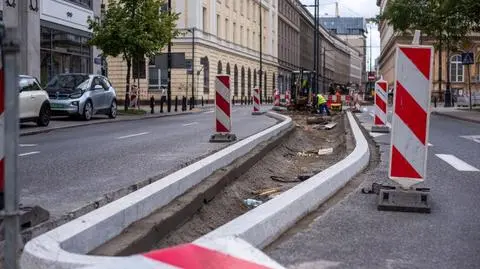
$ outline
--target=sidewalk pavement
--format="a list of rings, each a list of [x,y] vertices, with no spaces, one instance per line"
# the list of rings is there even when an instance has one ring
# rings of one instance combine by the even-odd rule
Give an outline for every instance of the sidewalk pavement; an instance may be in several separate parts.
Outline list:
[[[89,121],[78,120],[65,117],[53,117],[48,127],[40,127],[33,123],[22,123],[20,126],[20,136],[25,136],[49,132],[55,130],[77,127],[98,124],[103,124],[127,121],[140,120],[172,116],[185,115],[199,113],[205,110],[213,108],[213,105],[207,105],[203,107],[197,107],[192,110],[174,112],[174,107],[169,114],[164,107],[164,113],[160,113],[158,106],[155,109],[155,114],[149,113],[151,108],[142,106],[141,109],[147,112],[145,115],[125,114],[121,114],[124,109],[119,107],[119,114],[116,119],[109,119],[108,117],[101,115],[96,115]]]
[[[471,110],[467,108],[449,107],[431,107],[431,113],[452,118],[476,123],[480,123],[480,108],[475,108]]]

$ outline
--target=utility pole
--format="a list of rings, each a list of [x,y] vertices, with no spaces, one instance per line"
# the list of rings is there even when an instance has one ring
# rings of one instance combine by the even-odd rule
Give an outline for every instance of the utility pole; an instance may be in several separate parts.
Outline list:
[[[15,6],[11,4],[7,1],[4,5],[5,25],[1,26],[2,60],[2,64],[0,72],[4,72],[4,85],[0,85],[0,93],[3,97],[5,111],[1,111],[4,115],[5,121],[1,131],[4,136],[4,140],[0,141],[4,156],[3,166],[4,174],[0,175],[5,184],[3,217],[5,245],[4,256],[4,269],[18,269],[18,259],[20,252],[19,198],[19,193],[17,177],[17,156],[18,134],[19,125],[18,120],[18,98],[19,91],[17,66],[19,62],[20,55],[20,41],[27,30],[28,25],[27,20],[28,12],[27,1],[21,1]],[[19,65],[23,68],[27,68],[25,65]]]
[[[318,0],[315,0],[314,7],[314,55],[313,76],[313,91],[314,93],[318,93],[317,77],[318,67],[318,29],[319,25],[318,16],[319,18],[318,10],[319,12],[318,5]]]
[[[263,89],[262,87],[263,83],[262,84],[263,78],[263,61],[262,57],[263,57],[262,53],[263,41],[263,32],[262,13],[263,9],[262,8],[262,0],[259,0],[259,16],[260,32],[259,30],[260,38],[260,59],[260,63],[259,78],[260,76],[259,83],[259,89],[260,93],[261,93]],[[262,98],[260,98],[261,103],[262,102]]]
[[[167,81],[168,79],[167,99],[167,111],[170,112],[171,112],[171,107],[172,103],[171,96],[171,77],[172,61],[172,57],[171,53],[172,49],[172,44],[171,40],[169,40],[168,47],[168,60],[167,66],[168,76]],[[168,10],[170,16],[171,14],[172,5],[171,1],[172,0],[168,0]],[[161,82],[161,78],[159,78],[160,80],[160,84]]]

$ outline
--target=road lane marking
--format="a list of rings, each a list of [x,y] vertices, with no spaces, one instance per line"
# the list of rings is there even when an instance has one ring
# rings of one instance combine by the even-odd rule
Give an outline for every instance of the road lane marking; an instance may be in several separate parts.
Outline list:
[[[135,137],[145,135],[150,133],[148,132],[142,132],[144,133],[140,133],[128,135],[119,137],[116,138],[118,139],[123,139]]]
[[[429,147],[433,147],[433,144],[429,143],[428,144]]]
[[[236,109],[232,110],[232,113],[234,113],[238,111],[239,110]]]
[[[29,152],[20,154],[17,156],[21,157],[33,155],[41,153],[38,151],[32,151],[34,152]]]
[[[466,171],[475,172],[479,172],[480,170],[472,166],[456,157],[452,155],[446,154],[436,154],[437,158],[438,157],[449,164],[457,170],[460,171]]]
[[[193,123],[182,124],[182,126],[187,127],[185,126],[190,126],[200,124],[197,122],[191,122]]]
[[[38,146],[38,144],[19,144],[19,147],[33,147]]]
[[[215,113],[214,112],[212,109],[211,111],[202,112],[205,114]]]
[[[464,138],[475,142],[480,144],[480,135],[471,135],[469,136],[461,136],[459,137]]]

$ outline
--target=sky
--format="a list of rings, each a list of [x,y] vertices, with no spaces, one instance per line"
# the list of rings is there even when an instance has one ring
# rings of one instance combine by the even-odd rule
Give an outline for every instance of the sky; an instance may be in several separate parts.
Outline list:
[[[338,2],[340,17],[361,17],[370,18],[374,17],[379,13],[379,9],[376,5],[376,0],[337,0],[339,1],[331,0],[320,0],[320,16],[329,17],[335,16],[335,2]],[[375,63],[375,59],[380,55],[380,36],[376,25],[366,25],[369,32],[367,35],[367,70],[369,70],[370,64],[370,46],[372,46],[372,67]],[[313,0],[299,0],[305,5],[313,5],[315,1]],[[309,8],[313,15],[314,9],[312,8]]]

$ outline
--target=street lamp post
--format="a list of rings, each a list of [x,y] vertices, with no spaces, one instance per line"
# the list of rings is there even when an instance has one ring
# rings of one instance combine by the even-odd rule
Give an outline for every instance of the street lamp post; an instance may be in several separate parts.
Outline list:
[[[194,95],[195,89],[194,83],[195,81],[195,27],[190,28],[192,29],[188,29],[186,30],[192,34],[191,44],[192,48],[191,54],[192,52],[192,64],[191,68],[192,78],[191,92],[192,96],[192,106],[194,109],[195,105],[195,93]]]
[[[260,37],[260,49],[259,47],[260,52],[259,57],[260,64],[259,77],[260,75],[259,84],[259,91],[261,94],[262,90],[263,70],[263,61],[262,57],[263,57],[262,53],[263,41],[263,32],[262,13],[263,9],[262,8],[262,0],[259,0],[259,21],[260,29],[259,33]],[[263,98],[260,98],[260,102],[262,99]]]
[[[172,54],[171,56],[172,50],[172,44],[171,40],[169,40],[168,47],[168,61],[167,65],[168,65],[167,69],[168,75],[167,80],[168,80],[167,99],[167,111],[170,112],[171,112],[171,104],[172,106],[171,99],[171,79],[172,59]],[[169,15],[173,14],[171,13],[172,5],[171,0],[168,0],[168,9]]]

